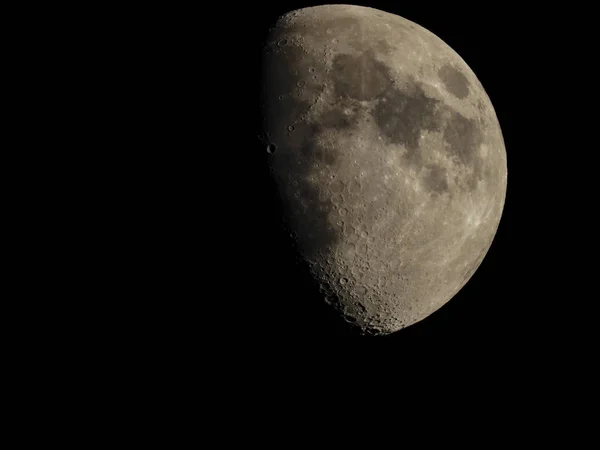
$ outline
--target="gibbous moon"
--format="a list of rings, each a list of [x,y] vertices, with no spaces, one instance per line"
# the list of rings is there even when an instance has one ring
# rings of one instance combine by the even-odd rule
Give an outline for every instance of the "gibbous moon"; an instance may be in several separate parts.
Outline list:
[[[477,77],[460,56],[433,33],[404,18],[371,8],[346,5],[326,5],[294,11],[281,16],[270,32],[263,50],[262,103],[264,150],[284,208],[284,220],[315,280],[320,284],[323,299],[365,334],[390,334],[422,320],[444,305],[464,286],[482,262],[497,231],[505,201],[507,181],[506,150],[494,107]]]

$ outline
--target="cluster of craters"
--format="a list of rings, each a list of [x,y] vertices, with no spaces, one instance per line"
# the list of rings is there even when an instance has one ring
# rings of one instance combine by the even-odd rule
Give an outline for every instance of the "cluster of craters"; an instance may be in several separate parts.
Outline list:
[[[329,6],[307,9],[286,16],[272,32],[264,51],[263,110],[266,154],[280,194],[286,221],[327,302],[338,309],[349,322],[374,334],[396,331],[421,319],[449,300],[476,269],[496,230],[503,204],[506,179],[505,155],[499,127],[489,100],[482,89],[459,63],[460,58],[436,38],[406,20],[365,7]],[[405,64],[398,63],[397,45],[386,35],[395,23],[422,54]]]

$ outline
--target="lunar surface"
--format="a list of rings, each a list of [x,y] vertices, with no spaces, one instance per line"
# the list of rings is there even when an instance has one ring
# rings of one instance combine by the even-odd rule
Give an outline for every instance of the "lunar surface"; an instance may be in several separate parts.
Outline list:
[[[444,305],[463,287],[480,265],[495,236],[504,206],[507,180],[506,150],[494,107],[479,80],[459,55],[433,33],[404,18],[371,8],[346,5],[327,5],[292,11],[279,18],[264,44],[261,85],[264,148],[284,211],[284,219],[312,276],[320,285],[323,299],[364,334],[390,334],[422,320]]]

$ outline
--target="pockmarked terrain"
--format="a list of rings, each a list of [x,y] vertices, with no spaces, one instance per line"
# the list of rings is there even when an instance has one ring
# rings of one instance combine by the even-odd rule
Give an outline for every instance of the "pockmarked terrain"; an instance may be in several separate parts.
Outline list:
[[[323,299],[365,334],[390,334],[425,318],[449,301],[467,282],[480,265],[495,236],[504,206],[507,181],[506,153],[500,126],[491,102],[479,80],[462,58],[433,33],[402,17],[371,8],[346,5],[328,5],[303,9],[283,15],[271,30],[263,49],[262,104],[264,146],[284,210],[284,218],[315,280],[320,283]]]

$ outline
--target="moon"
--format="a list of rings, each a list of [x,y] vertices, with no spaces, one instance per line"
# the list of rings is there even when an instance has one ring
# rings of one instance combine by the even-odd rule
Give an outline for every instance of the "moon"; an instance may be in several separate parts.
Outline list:
[[[325,301],[363,334],[383,335],[395,332],[423,320],[452,299],[474,274],[488,251],[499,226],[506,196],[507,166],[505,145],[494,107],[476,75],[453,49],[430,31],[402,17],[372,8],[348,5],[325,5],[292,11],[280,17],[269,33],[262,52],[261,105],[263,147],[283,209],[285,222]]]

